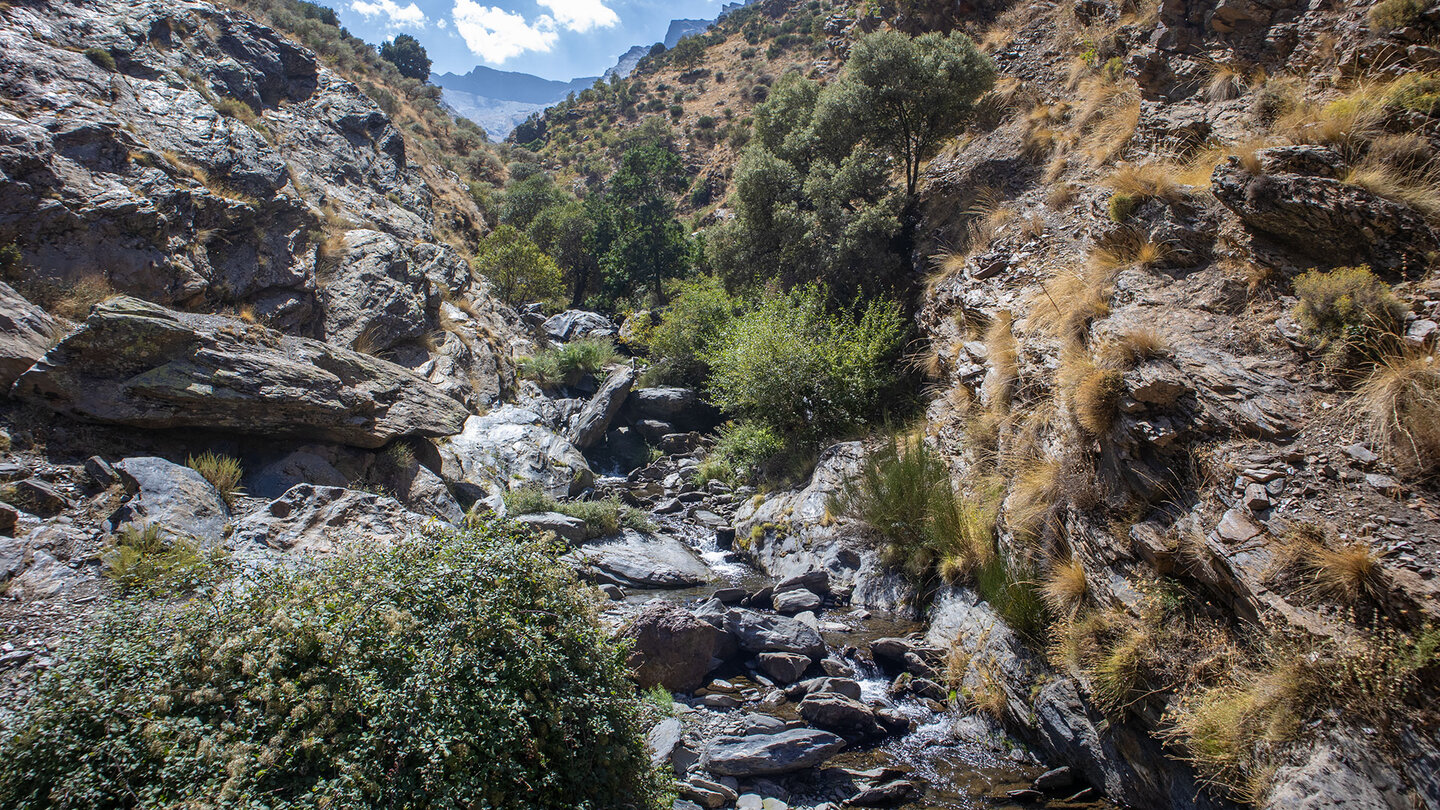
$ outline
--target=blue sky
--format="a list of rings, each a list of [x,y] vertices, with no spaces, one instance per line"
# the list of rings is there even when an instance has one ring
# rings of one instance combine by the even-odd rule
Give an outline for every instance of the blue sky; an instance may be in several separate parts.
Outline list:
[[[719,11],[723,0],[465,0],[329,0],[348,30],[374,44],[403,32],[415,36],[426,48],[436,72],[467,72],[478,63],[559,80],[602,74],[628,47],[662,40],[671,18],[713,18]]]

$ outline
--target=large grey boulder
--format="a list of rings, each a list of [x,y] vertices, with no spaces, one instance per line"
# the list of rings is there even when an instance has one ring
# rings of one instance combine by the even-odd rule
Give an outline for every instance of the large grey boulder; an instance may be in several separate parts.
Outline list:
[[[831,733],[812,729],[794,729],[772,734],[763,734],[738,737],[721,737],[714,739],[706,750],[701,761],[703,767],[715,774],[739,777],[763,776],[790,773],[821,764],[846,746],[845,739]]]
[[[720,646],[722,631],[673,603],[657,600],[649,604],[620,631],[619,639],[630,642],[632,650],[627,661],[633,677],[642,689],[659,685],[670,691],[690,692],[704,684]]]
[[[1349,735],[1337,733],[1317,743],[1303,762],[1280,768],[1273,778],[1274,789],[1261,806],[1266,810],[1403,810],[1414,806],[1399,775],[1363,741],[1363,734],[1356,731]]]
[[[546,335],[552,340],[564,342],[585,338],[613,337],[619,332],[618,326],[612,321],[597,313],[579,310],[568,310],[545,319],[543,326]]]
[[[486,414],[468,417],[461,432],[439,445],[444,465],[442,472],[446,480],[463,482],[483,489],[492,506],[499,507],[499,496],[508,490],[525,486],[536,486],[555,498],[577,495],[593,483],[594,475],[585,458],[576,447],[545,425],[541,415],[528,409],[508,404]]]
[[[1422,214],[1402,202],[1395,201],[1329,176],[1297,173],[1297,169],[1313,169],[1314,160],[1303,161],[1287,152],[1279,162],[1268,149],[1256,154],[1264,169],[1257,174],[1235,155],[1221,162],[1213,171],[1211,188],[1216,198],[1239,217],[1247,227],[1271,237],[1291,249],[1328,264],[1365,263],[1383,270],[1417,269],[1426,266],[1426,256],[1440,249],[1440,242]]]
[[[53,522],[40,525],[21,537],[0,536],[0,585],[9,599],[29,600],[54,597],[72,593],[94,582],[96,578],[96,569],[83,563],[93,560],[99,544],[93,533],[72,524]]]
[[[556,512],[537,512],[514,517],[514,522],[531,528],[539,532],[551,532],[574,545],[582,544],[588,537],[588,529],[585,520]]]
[[[351,230],[343,235],[343,251],[334,270],[326,275],[320,291],[324,314],[324,329],[327,343],[378,353],[402,342],[416,340],[427,333],[427,315],[438,302],[423,269],[414,263],[400,242],[390,235],[372,230]]]
[[[607,429],[624,404],[636,376],[635,370],[630,367],[622,367],[612,372],[601,387],[591,398],[577,418],[569,434],[569,439],[578,449],[585,450],[591,448],[605,438]]]
[[[339,553],[352,546],[391,545],[423,532],[430,525],[444,525],[435,519],[410,511],[393,498],[349,489],[300,484],[238,521],[227,543],[240,559],[264,559],[286,553],[325,554]]]
[[[122,460],[114,466],[132,497],[109,518],[110,529],[117,531],[131,524],[156,524],[169,535],[191,537],[207,543],[217,542],[223,537],[230,515],[226,504],[212,485],[195,470],[157,457],[136,457]]]
[[[831,692],[819,692],[805,697],[798,706],[799,715],[813,726],[839,734],[852,742],[860,742],[886,736],[886,730],[877,720],[874,710],[860,701],[847,696]]]
[[[61,323],[21,296],[6,284],[0,283],[0,390],[7,390],[14,381],[45,354],[64,329]]]
[[[691,549],[678,539],[663,535],[650,535],[626,529],[620,537],[604,542],[586,545],[571,553],[570,558],[581,570],[583,576],[600,584],[614,584],[625,588],[646,589],[686,588],[702,584],[712,577],[710,569]]]
[[[753,654],[772,652],[794,653],[807,656],[813,660],[821,659],[825,653],[823,640],[815,629],[801,621],[783,616],[764,614],[751,610],[736,608],[725,613],[724,628],[737,639],[741,649]]]
[[[327,487],[349,487],[350,480],[328,459],[311,449],[299,448],[278,459],[265,464],[248,479],[247,492],[255,497],[278,498],[297,484],[307,483]]]
[[[290,337],[227,317],[182,313],[123,295],[96,306],[88,320],[17,381],[13,392],[72,417],[144,428],[202,428],[268,436],[292,436],[374,448],[404,436],[445,436],[460,432],[468,415],[461,405],[394,364],[312,340]]]
[[[675,422],[676,418],[695,406],[698,401],[697,393],[692,389],[675,387],[653,387],[634,390],[626,409],[640,419],[649,419],[669,423]]]

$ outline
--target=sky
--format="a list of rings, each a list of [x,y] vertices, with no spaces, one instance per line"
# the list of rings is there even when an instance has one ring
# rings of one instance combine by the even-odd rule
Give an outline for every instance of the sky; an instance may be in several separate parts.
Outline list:
[[[366,41],[377,44],[401,32],[413,35],[425,46],[436,73],[465,73],[478,64],[560,80],[600,75],[634,44],[649,44],[662,40],[672,18],[710,19],[718,14],[724,0],[473,0],[329,0],[346,28]]]

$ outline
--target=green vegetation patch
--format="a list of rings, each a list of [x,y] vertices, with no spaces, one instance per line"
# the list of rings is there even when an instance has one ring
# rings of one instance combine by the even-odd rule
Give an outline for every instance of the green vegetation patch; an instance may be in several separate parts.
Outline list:
[[[614,535],[626,528],[644,532],[652,532],[657,528],[644,511],[624,504],[617,498],[594,500],[560,501],[533,487],[523,487],[506,492],[504,498],[507,514],[513,516],[546,512],[555,512],[585,521],[587,538],[592,539]]]

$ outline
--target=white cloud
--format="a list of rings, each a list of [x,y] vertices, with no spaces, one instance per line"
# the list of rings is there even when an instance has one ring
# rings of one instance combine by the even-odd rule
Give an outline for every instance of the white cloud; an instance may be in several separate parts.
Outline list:
[[[549,52],[557,42],[559,34],[555,19],[547,15],[540,16],[533,23],[527,22],[523,15],[491,6],[482,6],[474,0],[456,0],[453,9],[453,19],[456,29],[472,52],[486,62],[501,63],[528,51]]]
[[[367,18],[386,17],[389,25],[396,27],[403,25],[417,27],[424,27],[427,17],[414,1],[402,6],[391,0],[352,0],[350,5],[353,10]]]
[[[609,28],[619,23],[618,15],[601,0],[536,0],[540,5],[550,10],[553,17],[562,28],[579,32],[585,32],[595,28]]]

